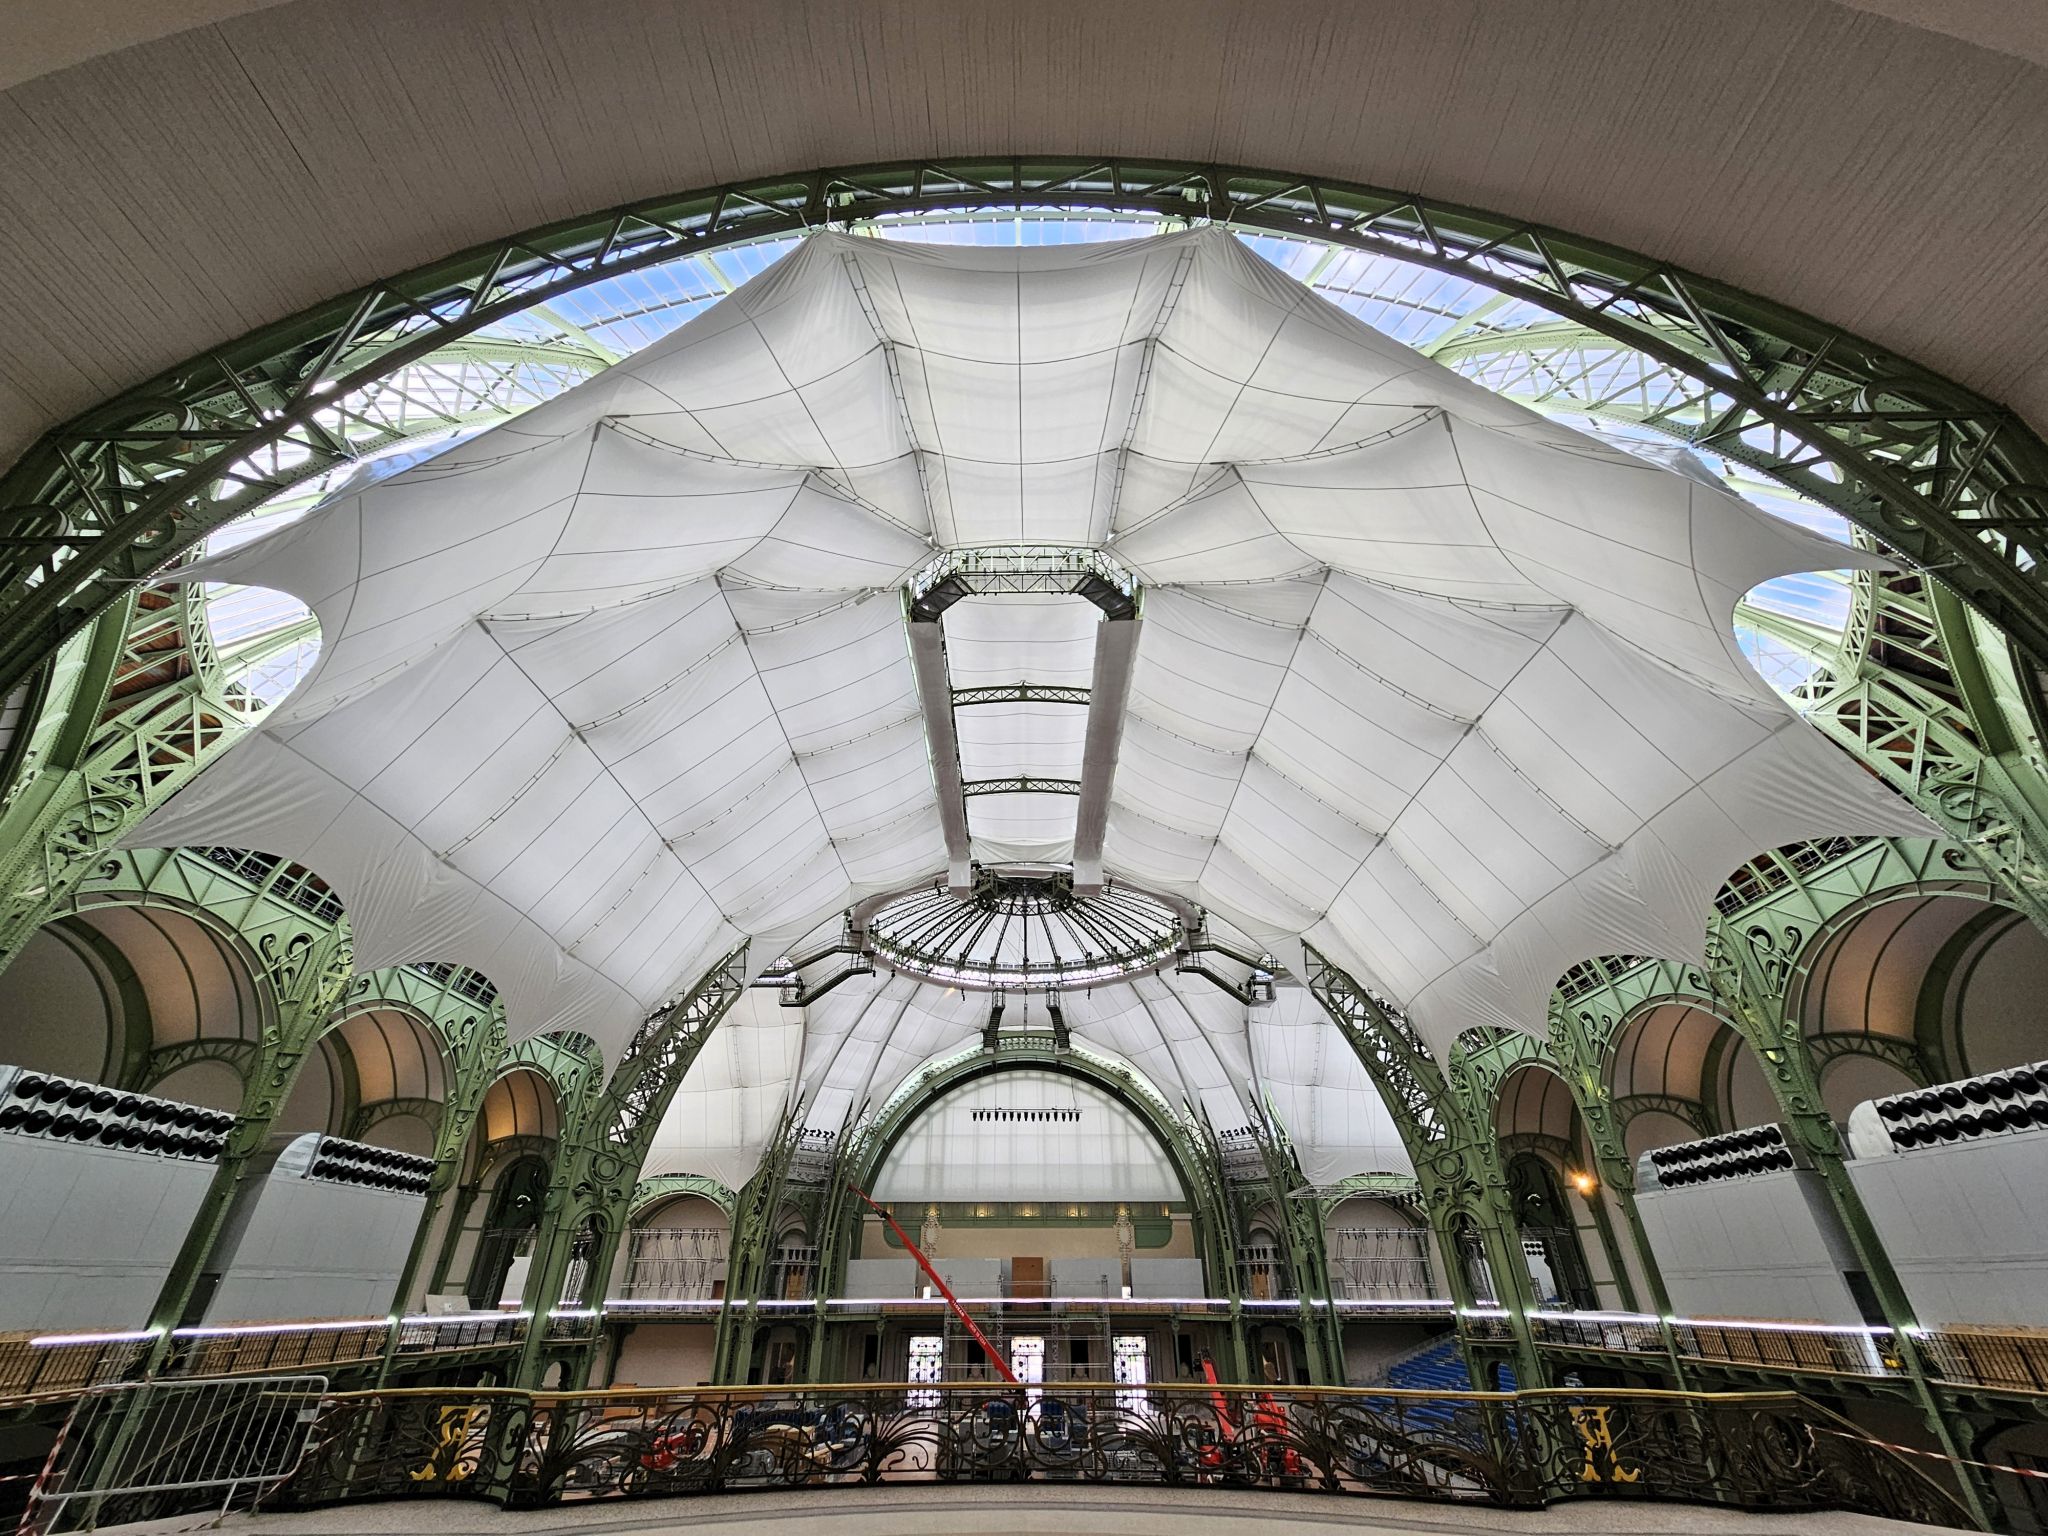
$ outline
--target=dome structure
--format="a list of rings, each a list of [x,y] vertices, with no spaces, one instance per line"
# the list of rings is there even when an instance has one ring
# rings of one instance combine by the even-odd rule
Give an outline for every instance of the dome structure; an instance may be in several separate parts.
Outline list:
[[[494,977],[515,1036],[577,1028],[614,1052],[644,1016],[744,938],[758,969],[858,901],[967,860],[1072,862],[1093,792],[1102,868],[1197,904],[1282,961],[1304,937],[1404,1006],[1439,1050],[1474,1021],[1540,1031],[1552,981],[1588,952],[1696,958],[1711,893],[1748,851],[1818,834],[1914,832],[1925,824],[1806,728],[1740,655],[1730,627],[1737,598],[1773,575],[1862,562],[1706,485],[1543,420],[1385,338],[1212,229],[1074,249],[955,250],[820,234],[675,335],[520,418],[329,503],[291,527],[178,574],[278,588],[309,603],[326,637],[317,668],[261,729],[140,831],[139,842],[259,844],[319,867],[347,902],[362,967],[450,956]],[[998,677],[1064,680],[1124,647],[1106,683],[1100,750],[1029,701],[977,737],[930,705],[914,654],[923,603],[939,621],[950,690]],[[1009,550],[1002,591],[916,595],[935,554],[997,562]],[[1142,617],[1120,619],[1084,599],[1097,550],[1142,587]],[[1019,591],[1054,551],[1078,563],[1065,591]]]
[[[34,1529],[407,1494],[599,1514],[607,1498],[778,1488],[763,1522],[837,1513],[830,1484],[892,1482],[932,1526],[1000,1525],[1015,1500],[956,1503],[959,1485],[1048,1479],[1082,1525],[1125,1523],[1133,1484],[1226,1523],[1270,1492],[1422,1497],[1558,1523],[1567,1497],[1659,1499],[1675,1531],[1746,1510],[2033,1530],[2048,1453],[2048,1040],[2048,346],[2048,30],[2017,3],[1466,1],[505,0],[17,0],[0,63],[0,1389]]]

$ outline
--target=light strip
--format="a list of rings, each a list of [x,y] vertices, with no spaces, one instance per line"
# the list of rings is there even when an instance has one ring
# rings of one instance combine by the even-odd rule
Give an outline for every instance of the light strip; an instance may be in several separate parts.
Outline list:
[[[253,1324],[180,1327],[172,1331],[173,1338],[194,1338],[285,1334],[290,1333],[372,1329],[385,1330],[391,1326],[391,1318],[386,1317],[269,1324]]]
[[[461,1325],[501,1321],[509,1319],[531,1319],[533,1313],[526,1311],[512,1312],[497,1311],[463,1314],[437,1314],[411,1315],[400,1318],[399,1323],[405,1326],[430,1325]]]
[[[104,1343],[139,1342],[157,1337],[162,1333],[161,1328],[150,1328],[144,1330],[121,1332],[64,1334],[56,1334],[33,1337],[27,1341],[30,1347],[57,1347]]]

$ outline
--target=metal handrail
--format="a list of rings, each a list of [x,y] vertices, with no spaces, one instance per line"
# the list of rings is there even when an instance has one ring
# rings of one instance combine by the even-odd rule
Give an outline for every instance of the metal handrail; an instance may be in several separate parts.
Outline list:
[[[306,1507],[387,1495],[478,1497],[521,1509],[596,1498],[892,1483],[1069,1479],[1142,1485],[1260,1487],[1339,1495],[1385,1494],[1531,1508],[1578,1496],[1673,1499],[1785,1510],[1844,1509],[1940,1524],[1962,1517],[1954,1498],[1903,1456],[1793,1393],[1687,1393],[1590,1389],[1489,1393],[1117,1382],[998,1385],[959,1381],[586,1393],[438,1390],[336,1394],[324,1406],[314,1447],[270,1507]]]

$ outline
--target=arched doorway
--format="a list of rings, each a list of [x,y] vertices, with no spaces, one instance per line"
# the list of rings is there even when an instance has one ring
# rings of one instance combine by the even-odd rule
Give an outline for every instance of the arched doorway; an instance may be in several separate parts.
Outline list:
[[[1652,1149],[1777,1120],[1778,1106],[1757,1059],[1731,1024],[1696,1001],[1676,998],[1653,1002],[1636,1012],[1617,1036],[1606,1067],[1606,1078],[1625,1149],[1631,1160]]]
[[[1580,1309],[1600,1306],[1595,1265],[1589,1262],[1588,1245],[1599,1254],[1598,1280],[1608,1288],[1608,1301],[1620,1301],[1612,1235],[1606,1228],[1606,1211],[1595,1201],[1598,1185],[1588,1172],[1592,1162],[1575,1103],[1562,1079],[1543,1066],[1525,1065],[1511,1072],[1502,1083],[1494,1104],[1494,1128],[1506,1163],[1510,1200],[1533,1295],[1539,1305]]]
[[[56,919],[32,934],[18,959],[0,977],[0,1061],[231,1112],[238,1111],[270,1007],[252,965],[230,933],[203,916],[169,907],[107,903]],[[303,1074],[288,1108],[324,1117],[330,1084],[318,1068]]]
[[[418,1014],[397,1005],[380,1005],[347,1015],[322,1038],[346,1083],[343,1135],[358,1141],[426,1157],[434,1156],[445,1095],[448,1061],[442,1042]]]
[[[518,1294],[544,1205],[559,1132],[560,1108],[556,1090],[546,1075],[531,1066],[519,1065],[504,1071],[487,1090],[477,1116],[432,1289],[443,1294],[451,1284],[461,1287],[467,1306],[492,1309]]]

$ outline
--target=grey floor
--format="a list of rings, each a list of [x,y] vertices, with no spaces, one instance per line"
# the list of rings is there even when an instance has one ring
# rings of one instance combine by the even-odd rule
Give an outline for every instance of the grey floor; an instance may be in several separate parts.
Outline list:
[[[767,1492],[583,1505],[510,1514],[465,1501],[401,1501],[291,1514],[230,1516],[219,1528],[236,1536],[607,1536],[709,1530],[721,1536],[1057,1536],[1211,1536],[1260,1528],[1293,1536],[1454,1536],[1458,1533],[1501,1533],[1505,1536],[1894,1536],[1931,1533],[1932,1527],[1841,1514],[1756,1514],[1680,1506],[1577,1502],[1539,1513],[1256,1491],[1078,1488],[1071,1485],[1021,1484]],[[196,1520],[158,1525],[158,1531],[194,1530],[211,1523]]]

